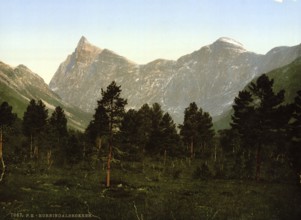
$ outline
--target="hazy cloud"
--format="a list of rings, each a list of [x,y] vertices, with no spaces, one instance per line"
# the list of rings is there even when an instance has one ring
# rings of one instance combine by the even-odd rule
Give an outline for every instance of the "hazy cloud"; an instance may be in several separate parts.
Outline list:
[[[285,0],[274,0],[274,2],[281,3],[285,2],[283,1]],[[297,0],[296,0],[292,0],[290,1],[297,2]]]

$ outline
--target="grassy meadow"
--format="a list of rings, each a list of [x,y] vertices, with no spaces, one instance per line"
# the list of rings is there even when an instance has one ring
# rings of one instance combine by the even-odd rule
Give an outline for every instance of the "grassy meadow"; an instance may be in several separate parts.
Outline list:
[[[296,183],[286,182],[279,182],[235,180],[211,178],[205,180],[194,178],[194,171],[202,162],[197,160],[190,162],[184,159],[168,159],[164,165],[163,161],[148,158],[141,162],[125,162],[112,164],[111,181],[111,188],[106,188],[105,183],[106,170],[104,164],[100,163],[92,168],[87,163],[71,167],[43,169],[43,166],[38,164],[8,165],[5,180],[0,185],[0,219],[59,219],[63,218],[68,219],[129,219],[133,220],[162,219],[288,219],[301,219],[301,188]]]

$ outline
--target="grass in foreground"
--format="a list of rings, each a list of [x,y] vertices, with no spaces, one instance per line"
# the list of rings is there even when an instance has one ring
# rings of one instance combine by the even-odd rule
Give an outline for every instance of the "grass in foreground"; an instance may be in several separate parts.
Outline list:
[[[184,161],[175,161],[164,169],[162,163],[149,161],[145,163],[124,163],[123,166],[115,165],[112,170],[112,186],[109,190],[104,183],[106,171],[102,169],[96,170],[90,170],[78,168],[68,169],[54,169],[41,173],[37,171],[30,174],[23,168],[11,168],[4,183],[0,184],[0,219],[23,219],[30,214],[36,218],[41,214],[88,214],[91,218],[100,219],[212,219],[301,219],[301,191],[300,186],[286,183],[276,183],[233,180],[196,180],[192,178],[192,172],[196,164],[190,166]]]

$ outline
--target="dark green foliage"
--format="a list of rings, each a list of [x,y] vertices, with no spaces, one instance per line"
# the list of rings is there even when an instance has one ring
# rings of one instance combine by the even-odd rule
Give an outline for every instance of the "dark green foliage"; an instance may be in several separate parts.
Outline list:
[[[251,93],[247,91],[240,91],[238,97],[235,98],[233,107],[234,111],[234,113],[232,117],[232,121],[231,125],[232,127],[233,132],[237,131],[241,138],[243,136],[242,140],[245,147],[251,147],[248,145],[254,145],[255,137],[255,133],[252,132],[253,129],[257,129],[256,126],[256,121],[253,103],[253,99]]]
[[[200,110],[194,101],[193,103],[190,103],[189,107],[185,109],[184,116],[184,121],[182,125],[179,125],[180,130],[180,134],[182,138],[184,143],[190,148],[190,157],[194,157],[196,152],[200,154],[200,156],[204,157],[208,156],[208,148],[213,144],[213,138],[215,134],[213,128],[212,119],[209,114],[210,113],[204,112],[200,107]]]
[[[203,112],[201,108],[199,110],[198,127],[200,142],[201,149],[200,153],[200,157],[207,158],[211,157],[210,156],[213,144],[213,140],[215,133],[213,129],[213,126],[212,119],[208,112]]]
[[[220,146],[222,146],[223,151],[227,154],[231,154],[236,152],[239,150],[240,146],[240,137],[238,131],[235,129],[227,129],[225,130],[220,130],[219,132],[219,136]]]
[[[6,102],[2,102],[1,106],[0,107],[0,127],[8,126],[12,125],[16,118],[16,114],[12,113],[12,107]]]
[[[67,163],[67,164],[72,165],[79,163],[82,160],[83,156],[83,147],[80,141],[80,134],[75,132],[72,132],[69,137],[67,143],[66,147],[64,149],[64,157]]]
[[[52,158],[50,159],[54,159],[55,164],[60,165],[64,163],[66,155],[65,148],[66,148],[68,144],[67,140],[68,138],[67,123],[67,119],[65,115],[64,111],[59,105],[52,114],[49,120],[48,119],[47,133],[44,137],[44,144],[48,147],[47,151],[52,153]]]
[[[151,123],[149,140],[146,146],[146,150],[148,153],[155,154],[159,153],[162,146],[162,140],[160,136],[161,134],[161,129],[160,124],[163,116],[163,112],[160,105],[158,103],[154,103],[152,106],[150,113]]]
[[[17,123],[15,123],[17,118],[15,114],[12,112],[12,108],[7,102],[3,102],[0,106],[0,130],[1,140],[0,159],[2,159],[3,155],[7,158],[7,156],[9,157],[10,161],[11,162],[16,160],[16,159],[13,154],[14,153],[9,151],[11,150],[6,150],[8,149],[6,148],[11,149],[15,148],[15,146],[12,146],[13,139],[13,135],[17,135],[17,131],[14,129],[17,127]]]
[[[126,159],[129,160],[133,161],[142,159],[142,155],[145,144],[144,140],[144,131],[143,129],[144,127],[142,123],[142,118],[138,112],[138,111],[131,109],[126,112],[122,121],[121,124],[120,130],[118,136],[119,141],[119,145],[121,146],[122,151],[127,152],[126,156],[127,155]]]
[[[234,113],[232,117],[232,124],[231,122],[232,129],[237,131],[240,137],[240,147],[242,148],[242,152],[245,153],[250,150],[256,154],[256,179],[259,179],[261,163],[262,159],[267,159],[266,155],[270,154],[277,155],[286,151],[288,139],[288,123],[291,117],[292,109],[292,105],[284,105],[284,89],[277,93],[273,92],[273,85],[274,81],[270,79],[264,74],[257,79],[256,83],[253,82],[249,87],[249,91],[242,91],[236,99],[235,97],[235,104],[233,105]]]
[[[193,178],[196,179],[206,180],[212,177],[212,175],[207,164],[203,163],[202,165],[196,168],[193,174]]]
[[[89,140],[94,144],[97,137],[101,137],[105,135],[108,135],[109,129],[109,121],[108,116],[104,107],[100,102],[98,102],[98,106],[95,110],[95,115],[94,113],[93,118],[86,129],[86,133],[88,137]]]
[[[146,152],[150,154],[159,154],[163,155],[165,152],[169,155],[179,155],[180,140],[176,130],[176,126],[171,117],[168,113],[164,113],[161,108],[161,107],[158,103],[154,103],[151,109],[150,108],[150,113],[144,121],[148,121],[148,116],[150,117],[150,128],[144,127],[147,134],[148,131],[149,135],[146,145]]]
[[[43,144],[43,143],[46,138],[47,135],[46,130],[47,132],[47,127],[48,111],[45,105],[40,99],[37,103],[34,99],[32,99],[29,104],[25,113],[24,112],[23,121],[23,125],[22,127],[23,133],[28,139],[29,144],[30,142],[30,146],[29,157],[37,159],[39,156],[39,146],[42,146],[43,148],[48,147]]]
[[[151,115],[152,110],[149,106],[148,104],[144,104],[138,111],[138,112],[139,121],[141,121],[141,126],[139,130],[141,135],[141,142],[143,150],[145,150],[145,149],[150,137],[152,128],[152,119]]]
[[[293,104],[294,108],[293,117],[291,125],[291,134],[292,140],[289,152],[290,159],[294,168],[294,169],[300,176],[301,172],[301,90],[299,90],[295,99],[294,106]]]
[[[166,153],[167,151],[168,155],[181,157],[182,156],[181,153],[182,153],[180,147],[181,147],[180,138],[176,130],[176,125],[171,117],[168,113],[165,113],[162,118],[162,119],[160,123],[161,133],[160,131],[161,144],[160,148],[162,153],[166,150]]]
[[[116,137],[121,125],[124,116],[125,110],[125,105],[127,104],[127,100],[120,97],[121,95],[121,86],[117,86],[114,80],[107,88],[106,90],[101,89],[102,98],[98,102],[98,107],[94,116],[94,120],[90,124],[86,130],[89,135],[90,132],[90,139],[96,136],[95,145],[97,145],[97,153],[93,155],[96,161],[100,160],[99,159],[99,154],[101,147],[102,140],[105,135],[108,137],[109,149],[107,167],[107,173],[106,184],[108,188],[110,185],[110,172],[111,162],[113,154],[113,147],[114,145],[115,151],[119,151],[116,147]]]
[[[170,156],[180,155],[180,149],[179,149],[181,145],[179,137],[176,130],[176,126],[169,114],[162,111],[161,107],[158,103],[154,103],[151,109],[147,104],[144,105],[137,111],[130,109],[124,116],[124,118],[121,124],[119,135],[120,143],[123,147],[123,149],[129,153],[137,154],[141,155],[144,151],[149,154],[164,154],[165,151]]]
[[[48,111],[46,107],[42,101],[40,99],[37,103],[34,99],[32,99],[29,104],[26,111],[25,112],[23,118],[23,133],[28,137],[37,135],[41,133],[45,130],[47,122],[48,115]]]
[[[114,133],[116,133],[120,126],[123,117],[125,112],[125,105],[127,104],[127,100],[120,97],[121,93],[121,86],[117,86],[115,81],[114,81],[107,87],[106,91],[102,89],[102,99],[98,102],[98,106],[103,106],[104,109],[103,109],[106,114],[108,118],[109,126],[109,132],[111,136]]]
[[[258,145],[267,145],[274,142],[275,138],[275,134],[279,135],[277,131],[287,125],[290,118],[290,113],[283,104],[284,102],[284,90],[279,91],[278,93],[274,93],[273,86],[274,80],[270,80],[264,73],[262,76],[257,79],[256,84],[252,82],[249,88],[254,98],[254,102],[253,107],[255,111],[254,116],[255,116],[256,126],[254,134]]]
[[[198,138],[198,129],[197,131],[198,125],[197,116],[198,112],[198,108],[196,104],[197,103],[192,102],[194,103],[190,103],[189,107],[185,109],[184,116],[184,121],[183,125],[179,125],[180,130],[180,134],[185,144],[190,145],[195,145],[196,142],[197,144]]]
[[[63,109],[59,106],[57,107],[56,107],[54,112],[52,114],[49,120],[49,124],[53,129],[55,133],[55,135],[59,138],[67,136],[67,120]]]
[[[22,121],[18,118],[16,118],[12,124],[9,127],[5,126],[5,128],[3,132],[4,143],[4,147],[3,151],[5,156],[5,161],[9,164],[15,163],[13,164],[21,163],[24,159],[24,158],[27,154],[26,149],[23,145],[25,138],[23,135],[22,130]]]
[[[295,140],[295,141],[300,142],[301,140],[301,91],[300,89],[297,93],[293,107],[294,107],[293,120],[294,120],[292,124],[291,124],[293,131],[292,135]]]

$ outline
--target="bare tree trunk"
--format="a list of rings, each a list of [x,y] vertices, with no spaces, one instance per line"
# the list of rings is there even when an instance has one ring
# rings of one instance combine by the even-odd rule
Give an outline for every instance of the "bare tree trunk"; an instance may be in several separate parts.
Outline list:
[[[32,160],[33,156],[33,138],[31,133],[30,140],[30,157]]]
[[[106,187],[110,187],[110,172],[111,166],[112,150],[112,146],[110,142],[109,152],[107,164],[107,170],[106,183]]]
[[[39,153],[38,146],[35,145],[33,155],[34,156],[37,161],[39,157]]]
[[[261,146],[259,146],[257,147],[256,158],[256,179],[255,177],[256,181],[259,181],[260,177],[261,160],[260,156]]]
[[[107,166],[107,172],[106,183],[106,187],[110,187],[110,179],[111,165],[112,153],[113,137],[113,126],[112,121],[113,121],[111,118],[110,128],[110,132],[109,147],[109,152]]]
[[[5,164],[3,158],[3,137],[2,128],[0,128],[0,158],[2,166],[2,172],[0,178],[0,182],[2,181],[5,173]]]
[[[164,153],[164,169],[166,164],[167,151],[165,148]]]
[[[192,160],[194,156],[194,147],[193,138],[191,138],[190,152],[191,155],[190,156]]]
[[[2,148],[3,150],[2,141],[2,128],[0,128],[0,157],[1,159],[3,155],[3,151]]]
[[[83,142],[83,159],[87,158],[86,157],[86,144],[87,143]]]
[[[97,148],[99,153],[100,149],[101,151],[102,145],[102,137],[97,137],[96,142]]]
[[[217,147],[215,143],[214,150],[214,162],[216,162],[217,158]]]
[[[50,169],[53,163],[52,156],[52,152],[50,149],[47,153],[46,158],[47,158],[47,162],[48,170]]]

